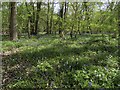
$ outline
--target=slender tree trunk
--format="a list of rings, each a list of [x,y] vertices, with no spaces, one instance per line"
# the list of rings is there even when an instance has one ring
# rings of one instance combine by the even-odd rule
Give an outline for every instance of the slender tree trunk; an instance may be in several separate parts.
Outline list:
[[[26,1],[25,4],[29,15],[28,18],[27,22],[28,22],[26,26],[28,35],[28,38],[31,38],[31,34],[30,33],[31,29],[32,19],[30,15],[31,15],[30,11],[28,9],[28,3]]]
[[[80,10],[79,14],[80,12],[80,16],[78,16],[78,31],[79,35],[81,35],[81,31],[80,28],[81,24],[80,20],[82,19],[82,10]]]
[[[61,21],[60,19],[59,28],[59,34],[61,34],[63,30],[62,31],[63,20],[63,16],[64,4],[62,2],[61,8],[59,14]]]
[[[66,16],[67,8],[67,2],[65,2],[65,6],[64,17],[64,22],[66,20]]]
[[[72,29],[70,33],[70,37],[73,38],[73,34],[74,24],[72,24]]]
[[[32,6],[33,8],[33,31],[34,33],[33,34],[35,35],[35,10],[34,1]]]
[[[39,13],[41,9],[41,6],[42,2],[37,2],[37,11],[36,16],[35,29],[35,35],[39,34],[38,33],[38,29],[39,19]]]
[[[31,25],[30,26],[31,32],[30,30],[31,35],[35,35],[35,24],[34,26],[35,22],[35,17],[34,6],[34,2],[30,2],[30,4],[32,7],[32,14],[30,18],[31,18],[30,20],[31,24],[30,22]],[[33,0],[31,0],[31,1],[32,1]]]
[[[66,1],[64,4],[65,8],[64,9],[64,23],[66,23],[66,17],[68,16],[66,16],[68,5]],[[64,28],[65,30],[65,27]]]
[[[64,28],[63,29],[65,30],[67,25],[66,22],[67,14],[68,8],[68,4],[65,0],[64,7],[65,5],[64,12]]]
[[[47,18],[47,24],[46,29],[47,27],[46,31],[47,29],[47,34],[49,34],[49,28],[50,30],[49,25],[49,15],[50,7],[49,3],[50,5],[49,0],[48,1],[48,5]]]
[[[16,2],[10,2],[10,10],[11,8],[10,13],[10,33],[9,31],[10,36],[10,40],[17,40],[18,38],[16,27],[16,23],[17,23],[16,17],[17,9]]]
[[[75,22],[73,21],[77,22],[77,15],[78,7],[78,3],[76,1],[72,6],[74,10],[74,17],[72,19],[73,22]],[[75,23],[73,23],[72,24],[72,29],[70,33],[70,37],[72,38],[73,36],[73,31],[76,39],[76,35],[77,35],[75,30],[74,32]],[[74,7],[74,5],[75,5],[75,6]]]
[[[52,7],[51,17],[50,22],[50,35],[52,33],[53,25],[53,18],[54,6],[54,0],[53,0]]]
[[[85,20],[87,24],[86,25],[86,30],[87,28],[86,33],[88,33],[89,27],[89,19],[88,8],[87,3],[89,2],[83,2],[84,4],[84,9],[86,13],[85,16]]]
[[[72,39],[73,35],[73,30],[71,30],[70,32],[70,36]]]
[[[26,26],[28,36],[29,40],[31,38],[30,31],[30,20],[28,18],[28,22]]]
[[[75,23],[76,21],[78,25],[77,19],[78,20],[77,12],[78,10],[78,4],[79,3],[75,2],[75,6],[76,4],[75,9]],[[75,39],[77,36],[77,34],[75,30]]]

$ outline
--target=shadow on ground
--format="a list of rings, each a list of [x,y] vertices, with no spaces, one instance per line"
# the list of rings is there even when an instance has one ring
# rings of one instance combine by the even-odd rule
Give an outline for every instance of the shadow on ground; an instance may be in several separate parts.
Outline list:
[[[3,81],[5,85],[7,85],[11,83],[11,82],[14,83],[18,82],[22,80],[27,80],[31,82],[33,86],[38,87],[43,87],[41,88],[48,87],[55,87],[54,83],[56,83],[56,86],[59,87],[72,87],[76,84],[79,84],[75,82],[74,83],[74,78],[72,75],[73,72],[74,74],[76,70],[82,70],[86,64],[88,66],[94,65],[97,66],[106,66],[105,60],[106,62],[108,55],[117,56],[115,52],[117,51],[117,48],[115,46],[105,45],[109,43],[108,42],[102,41],[103,44],[99,44],[99,41],[96,41],[92,39],[90,41],[85,44],[78,44],[77,47],[72,47],[68,44],[70,43],[59,43],[55,44],[50,47],[44,48],[39,50],[36,46],[33,50],[32,48],[29,52],[27,49],[21,52],[8,56],[7,57],[3,59],[3,63],[5,71]],[[99,45],[94,46],[93,47],[94,43],[98,43]],[[95,55],[94,53],[92,54],[91,52],[95,52]],[[15,87],[20,87],[19,85]],[[8,78],[7,80],[4,78]],[[70,84],[69,85],[69,86],[66,85]],[[53,84],[51,83],[54,82]],[[48,86],[47,84],[48,82]]]

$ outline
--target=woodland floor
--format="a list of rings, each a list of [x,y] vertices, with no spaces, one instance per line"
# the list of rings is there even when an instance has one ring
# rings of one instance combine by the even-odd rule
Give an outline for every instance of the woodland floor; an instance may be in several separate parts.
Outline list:
[[[103,35],[82,35],[72,39],[66,35],[66,39],[63,39],[56,35],[48,35],[42,36],[38,38],[26,39],[22,38],[17,41],[11,41],[3,40],[2,43],[2,49],[3,53],[0,54],[4,57],[2,57],[3,67],[3,87],[8,88],[119,88],[120,84],[120,72],[119,68],[118,51],[118,40],[107,35],[101,36]]]

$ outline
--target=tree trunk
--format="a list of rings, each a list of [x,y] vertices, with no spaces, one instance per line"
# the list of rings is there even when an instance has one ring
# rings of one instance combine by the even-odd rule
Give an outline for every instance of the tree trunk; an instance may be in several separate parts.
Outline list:
[[[15,23],[17,23],[16,16],[17,9],[16,2],[10,2],[10,26],[9,30],[11,30],[9,32],[10,36],[10,40],[17,40],[18,38],[16,27],[17,24]]]
[[[49,3],[50,5],[49,0],[48,1],[48,5],[47,18],[47,24],[46,29],[47,27],[46,31],[47,29],[47,34],[49,34],[49,13],[50,7]]]
[[[26,25],[27,32],[28,34],[28,38],[31,38],[31,36],[30,32],[31,28],[30,29],[31,25],[31,16],[28,16],[28,20],[27,21],[28,23]],[[28,4],[29,3],[25,2],[26,7],[29,15],[30,15],[30,13],[28,9]]]
[[[65,7],[64,16],[64,22],[66,19],[66,15],[68,6],[66,5],[68,5],[66,1],[65,3]]]
[[[62,2],[61,7],[59,14],[60,19],[59,26],[59,34],[63,33],[62,32],[63,19],[63,14],[64,6]]]
[[[28,38],[30,39],[31,38],[30,31],[30,20],[28,18],[27,28]]]
[[[65,0],[64,7],[65,5],[64,14],[64,29],[63,27],[64,31],[66,28],[66,24],[67,26],[66,21],[67,16],[66,13],[67,15],[68,4]]]
[[[39,19],[39,13],[41,9],[41,6],[42,2],[37,2],[37,11],[36,16],[35,29],[35,35],[39,34],[38,33],[38,29]]]
[[[70,34],[71,39],[73,36],[73,31],[71,29]]]
[[[34,7],[34,2],[31,1],[33,0],[31,0],[30,4],[32,7],[32,14],[30,18],[30,23],[31,21],[30,25],[30,29],[31,31],[30,30],[31,35],[35,35],[35,14],[34,10],[35,12]]]
[[[78,19],[77,16],[78,7],[78,3],[76,1],[72,6],[72,7],[74,11],[74,17],[72,19],[73,22],[74,22],[74,21],[78,23],[77,20]],[[73,32],[75,32],[75,39],[76,37],[76,31],[74,31],[75,23],[73,23],[72,24],[72,29],[70,33],[70,37],[72,38],[73,36]],[[74,7],[74,5],[75,5],[75,6]]]
[[[75,2],[75,20],[78,21],[78,17],[77,14],[78,8],[78,4],[79,3]],[[75,30],[75,39],[77,36],[77,32]],[[78,24],[78,23],[77,21],[77,26]]]
[[[87,28],[86,32],[88,33],[90,32],[88,32],[90,28],[89,23],[89,16],[88,11],[89,13],[89,8],[87,4],[89,2],[83,2],[84,4],[84,9],[86,13],[85,15],[86,27],[87,27],[86,30]]]
[[[50,35],[52,33],[53,25],[53,18],[54,6],[54,0],[53,1],[52,6],[52,10],[50,22]]]
[[[79,35],[81,35],[80,30],[80,17],[78,17],[78,31]]]

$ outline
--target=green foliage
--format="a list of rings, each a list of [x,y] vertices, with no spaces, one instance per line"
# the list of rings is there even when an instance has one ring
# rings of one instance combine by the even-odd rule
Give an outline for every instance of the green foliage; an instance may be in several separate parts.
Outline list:
[[[53,14],[52,24],[53,22],[52,28],[53,26],[52,31],[54,32],[59,30],[59,25],[61,21],[62,24],[61,29],[67,31],[71,31],[73,25],[73,31],[77,31],[79,25],[79,30],[82,31],[87,31],[95,33],[99,33],[101,31],[105,33],[106,32],[113,32],[111,33],[117,32],[118,28],[117,27],[117,9],[116,11],[117,4],[113,3],[108,3],[108,9],[105,3],[99,2],[88,2],[86,3],[69,3],[68,5],[68,9],[66,13],[66,17],[64,21],[63,17],[62,20],[56,12],[55,12],[52,14],[51,14],[52,6],[51,4],[50,7],[49,18],[51,18]],[[29,2],[27,8],[24,1],[23,3],[18,3],[17,8],[17,29],[20,35],[22,33],[27,33],[27,31],[28,17],[32,15],[33,13],[31,12],[34,12],[36,14],[37,9],[36,8],[36,3],[34,3],[34,11],[33,11],[33,7],[32,7]],[[47,26],[46,24],[47,22],[47,17],[46,19],[47,13],[47,8],[46,4],[42,3],[42,5],[41,10],[39,14],[40,18],[39,17],[39,22],[38,26],[39,28],[38,32],[46,30]],[[4,32],[8,32],[9,28],[9,14],[8,10],[9,6],[9,3],[3,3],[2,5],[3,11],[2,9],[2,14],[3,18],[2,23],[3,30]],[[36,16],[33,16],[32,19],[35,18]],[[100,9],[104,7],[106,8],[104,9]],[[49,22],[49,26],[50,24],[52,22]],[[35,26],[35,21],[34,24]],[[58,11],[59,13],[59,10]]]
[[[7,84],[6,88],[34,88],[34,87],[46,89],[44,88],[118,88],[120,83],[119,82],[119,64],[117,56],[117,52],[114,52],[118,49],[114,46],[116,45],[110,42],[112,42],[116,43],[117,40],[111,39],[110,41],[106,38],[108,37],[107,34],[104,40],[101,35],[81,36],[76,40],[71,40],[73,39],[66,38],[66,40],[61,40],[58,36],[52,35],[45,35],[47,36],[43,36],[38,39],[33,39],[25,40],[27,39],[22,39],[16,42],[8,41],[10,42],[3,41],[3,47],[7,49],[11,47],[18,48],[19,52],[9,56],[10,57],[3,58],[3,62],[7,67],[10,72],[11,70],[14,75],[11,82]]]
[[[118,55],[118,23],[117,9],[117,4],[109,2],[110,3],[105,4],[101,2],[97,2],[69,3],[67,8],[66,17],[60,18],[58,9],[58,13],[54,12],[52,13],[52,5],[49,6],[50,8],[49,12],[48,12],[47,3],[42,2],[41,9],[39,13],[38,32],[38,36],[31,36],[30,40],[27,37],[28,29],[27,25],[29,24],[28,19],[30,19],[30,25],[35,26],[36,20],[37,9],[35,1],[33,6],[28,2],[26,7],[25,2],[21,3],[17,3],[17,29],[20,39],[16,41],[8,41],[9,35],[7,35],[9,32],[9,3],[5,2],[2,5],[2,14],[3,18],[2,22],[3,32],[5,35],[3,35],[2,47],[0,50],[3,51],[3,69],[5,72],[3,78],[4,87],[9,89],[26,88],[38,88],[42,89],[51,88],[79,88],[77,89],[84,88],[115,88],[115,89],[120,87],[120,75]],[[78,29],[81,35],[76,34],[77,38],[70,39],[70,36],[66,35],[72,31],[77,33]],[[58,34],[59,30],[66,32],[65,39],[61,39]],[[50,29],[52,27],[51,33],[56,32],[56,35],[52,34],[46,34],[46,28]],[[49,19],[47,24],[47,14],[48,14]],[[114,34],[117,34],[116,36],[114,39]],[[32,30],[31,26],[29,30]]]

